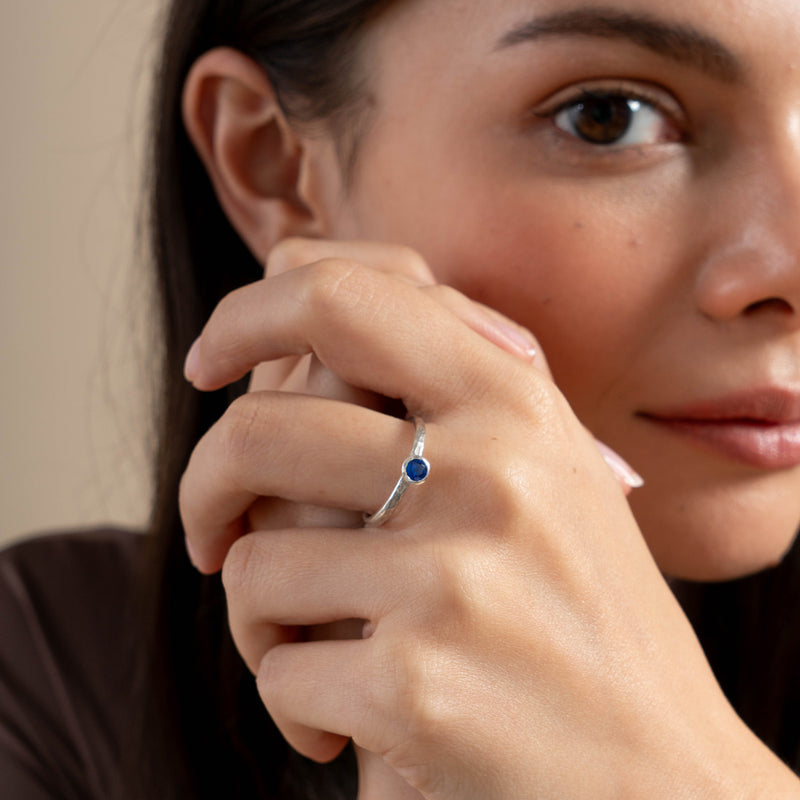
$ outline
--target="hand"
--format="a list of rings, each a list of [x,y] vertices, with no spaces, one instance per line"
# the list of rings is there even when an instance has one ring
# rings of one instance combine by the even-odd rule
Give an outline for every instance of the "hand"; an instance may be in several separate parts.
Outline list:
[[[535,342],[530,334],[492,310],[475,303],[443,286],[437,286],[428,266],[418,254],[408,248],[368,242],[334,242],[295,238],[283,241],[270,253],[265,274],[272,277],[327,257],[346,258],[362,262],[421,287],[476,331],[509,352],[535,364],[549,374],[542,352],[531,353]],[[277,390],[326,397],[377,409],[385,408],[385,398],[350,386],[324,367],[313,354],[302,356],[291,356],[258,365],[251,375],[250,391]],[[322,525],[359,528],[363,521],[360,513],[290,502],[279,498],[257,498],[243,520],[243,531]],[[420,797],[380,760],[357,748],[360,776],[360,800]],[[265,650],[281,642],[344,639],[361,636],[362,620],[347,620],[328,625],[299,627],[264,625],[262,629],[262,645]],[[609,453],[612,465],[619,463],[615,454]],[[232,628],[239,628],[236,619],[231,619]]]
[[[265,272],[271,278],[326,258],[347,259],[368,264],[372,268],[405,280],[422,289],[476,332],[502,349],[531,363],[551,378],[545,356],[530,333],[494,310],[469,299],[446,286],[438,285],[428,266],[418,254],[409,248],[368,242],[338,242],[293,238],[284,240],[270,254]],[[313,353],[302,355],[292,355],[255,365],[251,376],[250,391],[276,390],[325,397],[376,409],[386,409],[386,398],[350,385],[322,365]],[[241,530],[270,529],[281,525],[320,524],[321,520],[345,522],[348,517],[358,527],[362,521],[360,515],[347,515],[328,509],[287,502],[278,498],[258,498],[248,511]],[[601,442],[597,442],[598,448],[626,494],[639,485],[641,479],[617,454]],[[234,331],[244,321],[246,311],[237,305],[235,313],[241,313],[243,318],[228,321]],[[250,318],[257,323],[261,316],[260,308],[253,308]]]
[[[471,328],[510,353],[533,363],[549,375],[547,363],[531,334],[488,307],[472,301],[445,286],[437,285],[429,267],[416,252],[406,247],[369,242],[338,242],[313,239],[292,238],[284,240],[270,252],[265,274],[272,278],[302,266],[327,258],[347,259],[367,264],[372,268],[405,280],[422,289],[455,314]],[[349,385],[329,370],[312,354],[285,357],[256,365],[251,376],[250,391],[277,390],[341,400],[377,410],[387,410],[386,398]],[[313,524],[345,524],[349,520],[355,528],[361,526],[361,515],[288,502],[277,498],[259,498],[248,511],[245,530],[270,529],[282,526],[292,527]],[[609,452],[609,462],[615,470],[619,457]]]
[[[238,647],[259,678],[260,692],[292,745],[314,758],[329,758],[336,746],[333,737],[308,736],[309,729],[333,732],[378,754],[426,797],[474,798],[649,796],[738,782],[735,767],[719,753],[754,751],[718,690],[688,625],[657,571],[620,492],[591,441],[551,382],[536,369],[490,345],[415,285],[334,259],[302,268],[235,295],[212,319],[196,353],[194,380],[201,389],[222,386],[264,361],[309,351],[344,382],[393,398],[427,420],[432,475],[427,485],[411,491],[381,531],[327,528],[257,532],[238,538],[240,517],[260,494],[342,509],[373,510],[382,503],[409,448],[412,426],[384,414],[328,399],[259,393],[240,399],[199,445],[182,486],[183,519],[200,567],[211,572],[222,563]],[[367,619],[369,637],[358,641],[285,643],[269,648],[262,635],[265,624],[311,625],[349,618]],[[250,318],[257,307],[260,322],[244,332],[229,320]],[[401,329],[424,333],[424,343],[396,336]]]

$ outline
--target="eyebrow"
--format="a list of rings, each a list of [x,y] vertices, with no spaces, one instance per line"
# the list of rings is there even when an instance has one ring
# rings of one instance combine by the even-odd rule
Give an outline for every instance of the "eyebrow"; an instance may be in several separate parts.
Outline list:
[[[734,83],[742,80],[743,68],[737,57],[718,40],[689,25],[665,22],[646,14],[638,14],[603,8],[581,8],[536,18],[518,25],[501,37],[494,49],[499,50],[522,43],[550,37],[596,37],[608,39],[625,39],[677,62],[688,65],[726,83]]]

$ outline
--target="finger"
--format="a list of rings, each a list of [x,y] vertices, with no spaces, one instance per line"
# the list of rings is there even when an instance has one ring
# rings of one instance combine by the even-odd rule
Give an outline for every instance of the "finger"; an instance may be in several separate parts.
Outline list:
[[[364,264],[378,271],[403,277],[414,285],[419,286],[435,284],[436,280],[428,265],[419,253],[407,246],[366,241],[342,241],[291,237],[281,241],[270,253],[267,261],[266,276],[276,276],[305,265],[329,258],[336,258]]]
[[[276,497],[259,497],[247,511],[247,519],[248,523],[245,527],[247,531],[267,531],[293,528],[332,527],[346,529],[356,529],[363,526],[362,512],[292,502]]]
[[[315,353],[324,364],[346,382],[388,397],[403,399],[414,410],[457,408],[478,388],[490,390],[494,384],[488,362],[497,358],[496,349],[469,330],[457,317],[409,285],[351,263],[331,260],[295,270],[267,282],[234,292],[220,303],[189,356],[187,368],[198,388],[213,389],[237,379],[258,363],[291,354]],[[493,371],[512,381],[508,366],[495,362]]]
[[[260,364],[253,371],[250,387],[251,391],[276,389],[334,399],[378,410],[387,410],[386,399],[374,393],[349,385],[320,362],[314,355],[294,358],[295,366],[288,376],[282,376],[281,384],[276,384],[274,376],[287,359]],[[476,332],[513,355],[520,355],[521,349],[527,358],[537,345],[531,334],[491,309],[471,300],[461,293],[443,285],[431,285],[421,289],[438,303],[449,310]],[[247,513],[247,530],[270,530],[292,527],[360,527],[361,514],[292,503],[276,498],[263,498],[256,501]],[[546,374],[550,374],[545,358],[540,349],[536,349],[533,364]],[[487,317],[493,318],[498,325],[487,325]],[[505,335],[498,335],[497,329],[503,330]],[[304,250],[302,256],[313,255]]]
[[[441,305],[450,311],[470,328],[484,338],[513,355],[532,363],[549,377],[552,377],[544,355],[535,338],[529,331],[504,315],[489,307],[470,298],[449,286],[439,284],[431,286],[422,287],[421,291],[434,299]]]
[[[292,238],[281,241],[271,252],[267,265],[266,274],[272,277],[328,257],[345,259],[365,264],[373,269],[406,279],[416,286],[423,287],[442,305],[450,310],[476,332],[515,355],[534,360],[535,365],[549,375],[547,364],[533,336],[524,328],[493,309],[470,299],[449,287],[436,284],[435,278],[427,264],[417,252],[407,247],[373,242],[334,241]],[[251,389],[276,389],[275,375],[284,376],[287,369],[281,364],[284,359],[255,366]],[[298,385],[298,381],[294,380],[281,387],[293,391],[303,391]],[[344,400],[349,398],[328,393],[324,395]],[[352,400],[359,403],[361,399],[357,394]],[[487,317],[495,323],[487,325]]]
[[[261,363],[253,369],[247,391],[268,391],[279,390],[300,393],[304,393],[307,383],[311,355],[291,356]]]
[[[196,446],[181,482],[179,500],[182,520],[195,564],[202,571],[217,571],[229,547],[242,531],[236,523],[258,496],[276,496],[295,502],[362,511],[380,507],[399,476],[399,467],[411,449],[413,424],[349,404],[277,392],[245,395],[236,400]],[[358,447],[353,446],[357,434]]]
[[[595,442],[605,462],[614,474],[627,497],[633,490],[644,486],[644,479],[617,453],[607,445],[595,438]]]
[[[416,286],[435,284],[435,279],[427,264],[417,252],[404,246],[362,241],[337,241],[293,237],[282,240],[270,253],[266,266],[266,275],[272,277],[328,257],[341,258],[366,264],[376,270],[403,277]],[[304,379],[309,362],[300,367],[298,378],[297,356],[259,364],[254,368],[250,387],[252,391],[278,389],[309,393],[362,404],[369,398],[369,394],[341,382],[332,393],[328,388],[329,379],[325,380],[324,395],[320,393],[313,384],[306,383]],[[374,407],[374,401],[369,401],[370,407]]]
[[[264,639],[263,633],[267,625],[298,626],[320,625],[350,619],[373,621],[382,617],[404,594],[412,580],[403,574],[399,550],[401,545],[389,536],[375,536],[373,532],[363,529],[355,531],[325,528],[250,533],[239,539],[230,549],[224,563],[222,577],[226,593],[233,638],[248,667],[254,672],[265,653],[274,643]],[[382,569],[390,559],[396,565],[390,576]]]
[[[306,355],[301,357],[289,357],[259,364],[254,368],[249,386],[251,392],[279,390],[299,394],[305,394],[348,402],[376,409],[381,408],[381,399],[375,394],[347,384],[327,368],[313,355]]]
[[[294,364],[289,374],[280,375],[280,370],[272,369],[276,365],[281,365],[289,359],[283,359],[258,365],[251,375],[250,392],[277,390],[332,399],[379,410],[385,406],[385,400],[370,392],[349,385],[321,364],[314,355],[293,358]],[[247,512],[245,530],[268,530],[293,527],[361,527],[361,513],[288,502],[278,497],[258,498]]]
[[[387,683],[387,676],[375,674],[372,639],[359,641],[332,641],[282,645],[274,648],[266,654],[258,669],[257,682],[259,694],[285,738],[301,754],[318,761],[328,761],[337,744],[352,737],[360,746],[379,751],[376,735],[363,724],[377,712],[380,692],[375,686]],[[390,741],[395,733],[387,722],[384,740]]]
[[[380,408],[381,400],[379,396],[348,384],[323,365],[314,355],[299,357],[289,357],[259,364],[254,368],[249,391],[280,389],[286,391],[308,394],[355,403],[367,407]],[[472,300],[448,286],[439,284],[423,287],[422,291],[451,312],[475,332],[511,354],[531,362],[550,377],[550,372],[545,357],[531,333],[508,318],[489,307]]]

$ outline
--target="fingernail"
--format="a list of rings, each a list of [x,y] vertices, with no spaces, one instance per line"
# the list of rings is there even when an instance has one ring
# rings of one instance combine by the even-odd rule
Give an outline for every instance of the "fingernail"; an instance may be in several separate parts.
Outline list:
[[[199,336],[192,345],[187,355],[184,366],[184,375],[187,381],[193,383],[197,376],[199,365]]]
[[[645,483],[644,479],[617,453],[599,440],[595,440],[598,448],[607,465],[611,468],[615,475],[623,484],[631,489],[635,489],[643,487]]]
[[[491,331],[495,336],[492,337],[497,345],[522,357],[532,363],[537,354],[536,342],[532,334],[522,327],[518,328],[501,316],[496,315],[489,308],[485,309],[488,326],[487,334]]]

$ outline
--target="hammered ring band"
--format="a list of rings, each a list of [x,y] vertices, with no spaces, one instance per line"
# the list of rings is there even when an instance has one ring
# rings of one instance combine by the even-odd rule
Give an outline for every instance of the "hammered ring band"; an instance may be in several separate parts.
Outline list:
[[[376,512],[370,515],[364,514],[363,519],[366,527],[376,527],[384,523],[397,506],[401,498],[410,486],[424,483],[430,472],[430,463],[423,456],[426,432],[424,421],[419,417],[414,417],[415,433],[411,452],[402,464],[400,477],[386,501]]]

